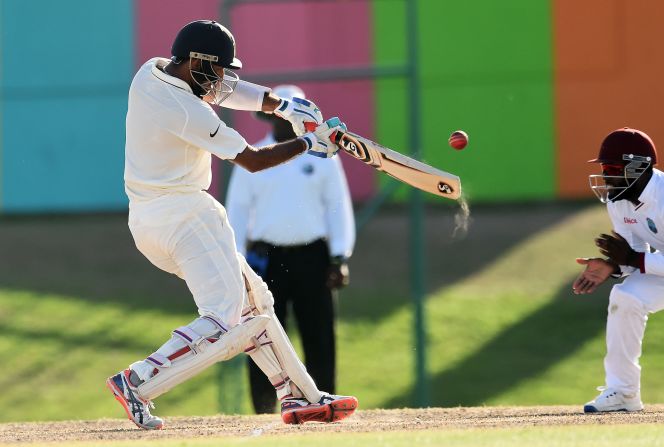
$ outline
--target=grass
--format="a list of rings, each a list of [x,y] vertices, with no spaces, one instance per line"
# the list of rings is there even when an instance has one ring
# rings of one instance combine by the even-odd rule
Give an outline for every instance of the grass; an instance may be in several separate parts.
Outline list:
[[[426,312],[430,406],[580,404],[594,396],[594,388],[603,382],[604,331],[608,286],[592,296],[577,297],[570,293],[570,285],[578,270],[574,257],[595,255],[592,237],[610,227],[603,206],[582,203],[477,207],[469,235],[464,240],[452,240],[453,212],[450,208],[429,208],[425,227],[427,291]],[[0,355],[7,363],[0,384],[0,421],[84,419],[122,416],[121,410],[102,385],[108,375],[151,352],[167,338],[172,329],[195,318],[194,305],[183,282],[154,268],[136,251],[122,215],[5,218],[0,223]],[[360,235],[351,266],[351,286],[340,294],[338,333],[339,357],[338,392],[357,394],[363,408],[387,408],[414,405],[413,326],[408,279],[407,211],[396,209],[384,211],[366,226]],[[178,415],[250,412],[243,359],[215,367],[157,400],[157,415]],[[658,315],[652,317],[646,334],[643,362],[643,395],[645,402],[663,402],[664,392],[656,373],[664,364],[664,351],[654,342],[664,336]]]
[[[626,445],[633,447],[655,447],[664,446],[664,440],[661,436],[661,427],[657,424],[598,426],[579,426],[481,429],[428,430],[405,432],[361,433],[309,433],[293,435],[265,436],[234,438],[210,438],[171,440],[141,440],[140,445],[146,447],[158,446],[163,447],[215,447],[221,445],[228,447],[242,446],[247,447],[281,446],[296,447],[306,447],[328,445],[342,445],[350,447],[394,447],[429,446],[462,447],[511,447],[518,446],[541,447],[618,447]],[[137,445],[136,440],[119,442],[115,441],[77,442],[69,444],[77,447],[131,447]],[[33,447],[53,446],[53,442],[24,445]]]

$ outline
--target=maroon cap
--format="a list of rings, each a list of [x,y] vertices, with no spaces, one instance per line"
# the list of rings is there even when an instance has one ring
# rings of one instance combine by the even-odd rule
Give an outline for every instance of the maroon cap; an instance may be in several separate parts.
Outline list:
[[[655,146],[650,137],[644,132],[634,129],[625,127],[614,131],[607,135],[600,146],[598,157],[587,161],[593,163],[602,163],[623,164],[627,162],[623,159],[623,155],[628,154],[637,155],[647,157],[651,157],[653,166],[657,163],[657,154]]]

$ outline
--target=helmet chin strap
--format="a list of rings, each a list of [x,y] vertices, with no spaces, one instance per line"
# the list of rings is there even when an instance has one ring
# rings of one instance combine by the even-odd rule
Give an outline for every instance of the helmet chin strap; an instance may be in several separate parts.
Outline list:
[[[221,78],[215,71],[211,62],[206,59],[195,58],[202,61],[200,70],[192,69],[191,62],[194,58],[192,56],[189,60],[189,69],[191,78],[193,79],[192,92],[202,100],[211,104],[220,105],[234,90],[239,78],[234,72],[228,69],[224,69],[224,74]]]
[[[220,80],[219,76],[214,71],[210,62],[202,59],[196,59],[201,61],[201,67],[199,71],[192,68],[192,61],[195,58],[189,58],[189,71],[191,76],[194,81],[194,85],[192,85],[192,92],[198,97],[202,99],[213,89],[214,83]]]
[[[197,81],[193,83],[192,87],[192,91],[194,95],[201,99],[205,96],[206,92]]]
[[[645,169],[639,176],[639,177],[630,184],[621,192],[614,198],[609,200],[612,202],[619,200],[628,200],[632,202],[638,202],[638,200],[649,180],[652,175],[652,170]]]
[[[635,185],[636,181],[635,181],[620,191],[616,196],[611,198],[610,196],[606,198],[608,198],[608,202],[615,202],[621,200],[628,200],[632,201],[632,195],[633,195],[637,197],[639,196],[636,194],[631,194],[634,190],[633,186]]]

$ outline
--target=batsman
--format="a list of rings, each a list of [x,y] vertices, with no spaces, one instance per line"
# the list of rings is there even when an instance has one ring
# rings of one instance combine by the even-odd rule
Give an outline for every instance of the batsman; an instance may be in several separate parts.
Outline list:
[[[612,132],[603,140],[597,157],[589,162],[600,164],[602,173],[590,176],[590,186],[601,201],[606,204],[614,231],[598,235],[594,242],[603,257],[577,259],[585,268],[573,283],[573,291],[577,294],[591,293],[610,277],[623,278],[622,282],[613,286],[610,293],[606,329],[605,384],[599,388],[601,394],[583,406],[586,413],[621,411],[638,411],[643,409],[640,392],[641,367],[639,361],[648,315],[664,308],[664,208],[659,202],[664,195],[664,173],[653,167],[657,162],[657,153],[654,143],[648,135],[636,129],[622,128]]]
[[[281,404],[282,420],[290,425],[309,421],[334,422],[351,415],[358,405],[356,397],[331,395],[319,390],[300,361],[274,312],[272,295],[263,281],[248,265],[236,248],[233,232],[222,205],[206,192],[211,183],[211,155],[231,161],[251,172],[259,171],[285,162],[305,152],[320,157],[333,157],[339,148],[330,138],[335,132],[347,130],[337,117],[323,121],[322,114],[313,102],[301,99],[286,100],[278,97],[268,88],[240,80],[233,70],[243,67],[235,52],[235,40],[229,30],[214,21],[200,20],[189,23],[180,30],[173,43],[171,59],[153,58],[141,67],[131,83],[126,120],[125,189],[129,199],[129,227],[137,248],[157,267],[185,280],[198,309],[199,316],[188,324],[174,329],[170,338],[154,352],[107,379],[107,385],[133,422],[142,429],[161,429],[164,421],[151,413],[152,400],[219,361],[227,360],[242,352],[247,353],[269,379]],[[220,120],[210,104],[240,110],[274,113],[290,122],[298,138],[262,148],[251,147],[240,134]],[[317,122],[316,131],[306,132],[304,122]],[[135,328],[138,336],[149,328]]]

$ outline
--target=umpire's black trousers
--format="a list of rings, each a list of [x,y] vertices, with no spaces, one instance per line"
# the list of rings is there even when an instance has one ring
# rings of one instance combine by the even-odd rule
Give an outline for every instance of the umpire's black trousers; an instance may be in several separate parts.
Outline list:
[[[335,340],[335,295],[325,284],[330,261],[329,250],[326,242],[321,239],[306,245],[290,246],[275,246],[261,241],[250,243],[248,247],[247,259],[249,263],[264,280],[273,294],[275,301],[275,313],[286,330],[289,309],[292,309],[302,342],[305,366],[320,390],[335,394],[336,363]],[[274,413],[276,400],[274,388],[266,377],[253,361],[249,361],[249,372],[252,400],[256,413]]]

